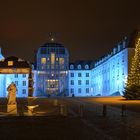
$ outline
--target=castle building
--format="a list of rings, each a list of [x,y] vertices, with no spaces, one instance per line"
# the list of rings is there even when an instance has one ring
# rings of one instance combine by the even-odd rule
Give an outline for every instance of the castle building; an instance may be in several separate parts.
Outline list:
[[[94,96],[107,96],[122,95],[126,84],[131,65],[131,62],[134,55],[135,49],[136,40],[140,37],[140,31],[136,31],[128,37],[126,37],[113,48],[111,52],[96,60],[78,60],[73,63],[69,63],[69,53],[67,49],[61,44],[52,42],[46,43],[40,46],[36,54],[36,58],[34,66],[31,72],[31,65],[25,61],[20,59],[16,57],[12,57],[4,58],[2,55],[0,49],[0,97],[6,97],[7,93],[6,89],[11,82],[14,82],[17,86],[18,90],[17,93],[17,97],[23,97],[32,96],[32,92],[34,96],[44,97],[55,96],[71,96],[69,97],[75,96],[79,97]],[[34,87],[34,92],[32,91]]]
[[[36,60],[36,64],[37,68],[34,72],[35,78],[34,76],[35,86],[34,84],[35,92],[34,96],[45,96],[49,95],[54,96],[54,95],[61,96],[67,95],[68,96],[104,96],[123,95],[123,93],[131,65],[131,61],[134,55],[134,51],[135,41],[139,35],[138,31],[127,37],[126,37],[120,42],[116,46],[112,51],[99,59],[95,61],[89,60],[91,61],[80,60],[73,63],[69,63],[69,54],[67,49],[62,45],[58,43],[47,43],[42,46],[38,49]]]

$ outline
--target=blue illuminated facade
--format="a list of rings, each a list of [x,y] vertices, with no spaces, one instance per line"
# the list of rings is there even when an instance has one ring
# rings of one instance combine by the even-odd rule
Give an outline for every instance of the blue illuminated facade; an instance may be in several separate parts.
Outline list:
[[[19,58],[12,56],[10,57],[6,57],[8,58],[1,57],[2,59],[0,61],[0,97],[7,97],[7,88],[13,81],[16,84],[17,88],[17,97],[28,97],[29,95],[30,84],[29,83],[30,79],[29,81],[30,70],[31,72],[30,64],[27,62]],[[1,54],[0,56],[2,56]]]
[[[17,93],[17,97],[26,97],[33,94],[31,90],[32,85],[32,81],[34,81],[33,87],[34,89],[33,96],[45,97],[54,96],[68,96],[72,97],[73,96],[77,97],[96,96],[107,96],[122,95],[124,90],[127,79],[130,69],[132,59],[134,55],[134,49],[136,37],[140,37],[140,32],[138,31],[126,38],[126,37],[113,48],[111,52],[105,55],[97,60],[80,60],[73,63],[69,63],[69,53],[67,49],[61,44],[52,42],[43,44],[44,45],[40,46],[36,54],[36,59],[33,67],[31,72],[31,66],[25,61],[18,58],[4,58],[0,52],[0,97],[6,97],[7,93],[6,89],[11,82],[14,82],[17,86],[18,90]],[[15,68],[14,63],[18,65]],[[20,64],[22,61],[22,65]]]
[[[93,94],[92,80],[91,75],[92,77],[92,71],[91,71],[94,65],[94,62],[92,61],[85,61],[81,60],[83,61],[77,61],[74,63],[70,63],[69,68],[69,96],[92,96]]]
[[[50,43],[43,44],[38,50],[36,56],[36,70],[34,73],[35,77],[33,78],[36,80],[35,83],[35,96],[57,96],[68,96],[68,78],[69,60],[69,55],[68,51],[62,44],[50,42]]]

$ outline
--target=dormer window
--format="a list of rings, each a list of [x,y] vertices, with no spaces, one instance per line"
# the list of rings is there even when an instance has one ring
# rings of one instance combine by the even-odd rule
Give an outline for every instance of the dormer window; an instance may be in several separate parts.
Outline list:
[[[81,65],[78,65],[78,69],[81,69]]]
[[[85,65],[85,69],[89,69],[89,65]]]
[[[8,61],[8,66],[13,66],[13,61]]]
[[[74,65],[70,65],[70,69],[74,69]]]

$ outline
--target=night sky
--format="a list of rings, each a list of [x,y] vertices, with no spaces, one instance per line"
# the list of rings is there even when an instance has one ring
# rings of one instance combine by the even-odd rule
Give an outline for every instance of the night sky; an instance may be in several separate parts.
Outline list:
[[[140,0],[75,0],[24,0],[0,0],[0,44],[2,47],[2,52],[5,57],[13,55],[30,61],[34,61],[34,52],[38,47],[49,40],[48,32],[53,32],[55,40],[65,45],[70,53],[70,57],[71,61],[82,59],[82,60],[93,59],[100,57],[108,52],[125,36],[131,33],[135,29],[140,27]]]

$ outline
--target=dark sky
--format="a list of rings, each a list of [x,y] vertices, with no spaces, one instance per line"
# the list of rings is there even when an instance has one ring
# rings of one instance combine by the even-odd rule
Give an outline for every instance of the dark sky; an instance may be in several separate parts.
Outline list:
[[[124,36],[130,33],[135,29],[140,27],[140,0],[76,0],[14,0],[0,0],[0,43],[4,56],[9,56],[14,55],[27,60],[33,61],[34,57],[34,51],[41,45],[49,40],[48,35],[49,31],[55,33],[55,37],[57,41],[62,43],[69,49],[70,55],[71,60],[82,59],[94,59],[100,57],[109,51],[114,47],[117,42],[121,40]]]

